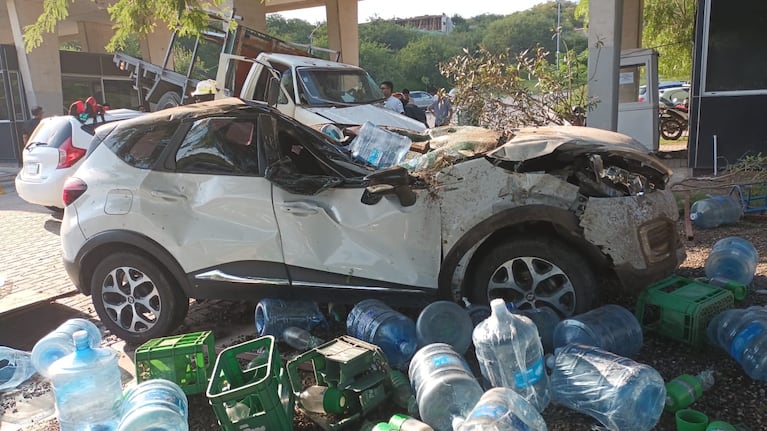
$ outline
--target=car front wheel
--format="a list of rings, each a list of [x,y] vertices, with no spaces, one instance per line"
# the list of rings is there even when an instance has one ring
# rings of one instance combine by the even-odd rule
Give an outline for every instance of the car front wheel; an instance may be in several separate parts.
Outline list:
[[[561,317],[567,317],[585,312],[594,307],[597,296],[597,290],[595,277],[588,262],[574,249],[560,240],[544,237],[514,239],[497,245],[480,257],[471,277],[469,297],[472,302],[485,304],[496,298],[501,298],[508,302],[512,302],[519,309],[527,309],[547,306],[556,310]]]
[[[141,255],[129,253],[114,253],[100,262],[94,271],[91,281],[92,300],[96,311],[104,325],[114,334],[130,343],[139,344],[153,338],[165,336],[182,323],[188,309],[188,299],[169,279],[161,268],[151,260]]]

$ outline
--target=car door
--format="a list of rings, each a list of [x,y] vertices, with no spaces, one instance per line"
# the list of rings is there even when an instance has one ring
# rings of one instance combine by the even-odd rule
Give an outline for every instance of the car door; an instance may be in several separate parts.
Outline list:
[[[358,179],[351,181],[342,174],[327,169],[327,160],[313,146],[332,145],[301,128],[292,126],[286,121],[275,117],[273,128],[275,146],[268,157],[271,161],[270,172],[267,177],[273,181],[272,197],[274,210],[279,228],[284,256],[294,286],[311,286],[366,289],[393,288],[397,286],[436,288],[441,255],[440,238],[440,214],[437,201],[429,196],[427,190],[418,190],[415,205],[403,206],[395,195],[387,195],[374,205],[361,202],[365,184]]]
[[[147,207],[141,210],[152,212],[155,222],[161,214],[166,217],[164,236],[171,236],[178,249],[174,254],[187,272],[192,274],[198,284],[221,282],[234,286],[246,287],[250,284],[277,285],[289,286],[277,225],[271,204],[271,184],[263,177],[259,157],[255,119],[210,117],[194,120],[167,162],[168,169],[153,172],[141,186],[147,190]]]

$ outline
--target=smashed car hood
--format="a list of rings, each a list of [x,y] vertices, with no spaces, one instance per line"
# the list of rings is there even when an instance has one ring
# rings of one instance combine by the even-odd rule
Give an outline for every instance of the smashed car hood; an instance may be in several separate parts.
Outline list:
[[[349,124],[360,125],[368,121],[379,126],[385,126],[417,131],[422,132],[427,129],[424,124],[406,116],[376,105],[357,105],[346,107],[312,107],[304,106],[306,110],[321,116],[327,118],[329,123]]]
[[[524,161],[550,154],[560,146],[567,143],[604,146],[606,148],[616,146],[626,147],[630,151],[645,154],[647,153],[645,147],[633,138],[619,133],[594,128],[577,126],[555,126],[551,127],[536,127],[517,129],[513,138],[497,149],[487,154],[491,158],[516,162]]]

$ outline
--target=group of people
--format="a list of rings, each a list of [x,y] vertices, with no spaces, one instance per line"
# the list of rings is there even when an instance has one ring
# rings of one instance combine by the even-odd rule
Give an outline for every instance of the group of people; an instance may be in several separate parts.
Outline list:
[[[379,87],[385,96],[384,107],[422,122],[427,128],[431,127],[426,118],[426,112],[432,113],[435,119],[434,123],[434,127],[444,126],[450,123],[453,114],[453,110],[449,98],[442,88],[437,93],[434,101],[424,110],[415,105],[410,98],[410,93],[408,89],[403,89],[399,98],[394,95],[392,81],[383,81]]]

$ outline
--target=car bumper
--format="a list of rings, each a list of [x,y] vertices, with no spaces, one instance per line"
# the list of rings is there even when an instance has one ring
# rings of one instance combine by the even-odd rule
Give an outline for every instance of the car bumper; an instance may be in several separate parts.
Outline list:
[[[63,208],[62,193],[63,185],[67,177],[66,175],[57,175],[51,176],[43,180],[29,180],[22,178],[22,174],[18,174],[15,179],[15,188],[18,196],[27,202],[38,205],[49,207]]]
[[[77,219],[77,211],[73,206],[69,206],[65,210],[61,223],[60,234],[62,245],[62,258],[64,267],[71,281],[80,292],[86,294],[81,278],[81,263],[79,259],[78,253],[82,248],[85,243],[86,238],[79,226]]]

